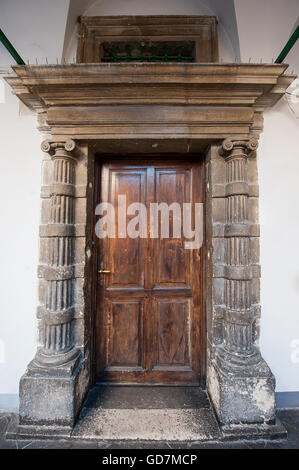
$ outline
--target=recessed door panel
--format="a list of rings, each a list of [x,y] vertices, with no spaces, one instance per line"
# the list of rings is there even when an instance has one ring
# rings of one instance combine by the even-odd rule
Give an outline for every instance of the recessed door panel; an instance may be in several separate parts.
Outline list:
[[[184,300],[179,300],[175,301],[171,300],[161,300],[157,302],[157,311],[158,323],[157,328],[158,348],[157,363],[156,365],[169,368],[177,366],[190,366],[190,313],[189,302]]]
[[[131,216],[122,217],[124,213],[123,209],[124,203],[128,207],[131,203],[138,202],[145,203],[146,179],[146,169],[142,170],[120,170],[115,170],[111,169],[109,172],[110,185],[109,192],[109,202],[113,203],[115,214],[115,234],[117,238],[109,240],[109,254],[111,258],[111,275],[107,279],[110,286],[127,287],[139,287],[144,285],[144,247],[143,239],[139,238],[133,239],[126,235],[126,229]]]
[[[108,326],[109,330],[108,345],[108,362],[110,366],[123,367],[142,367],[142,350],[143,314],[142,303],[139,301],[119,301],[112,301],[108,307],[109,311],[108,316]]]

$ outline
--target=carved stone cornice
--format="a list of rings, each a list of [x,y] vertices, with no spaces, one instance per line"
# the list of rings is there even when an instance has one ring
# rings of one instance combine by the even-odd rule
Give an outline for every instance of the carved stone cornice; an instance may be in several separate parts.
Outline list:
[[[145,139],[163,142],[171,129],[171,134],[176,136],[176,140],[195,143],[194,151],[203,151],[209,142],[225,139],[228,135],[243,141],[248,135],[257,135],[261,132],[262,124],[261,113],[280,99],[295,77],[284,75],[287,66],[282,64],[206,64],[194,63],[190,64],[160,63],[151,64],[105,63],[49,66],[14,66],[15,76],[6,78],[16,94],[30,109],[45,110],[41,114],[41,129],[58,140],[73,134],[80,141],[115,141],[121,139]]]
[[[114,64],[97,63],[99,64],[81,64],[34,66],[14,66],[15,76],[7,77],[6,80],[20,97],[30,103],[30,97],[39,99],[43,106],[74,105],[78,106],[82,105],[118,103],[121,97],[127,102],[155,100],[159,98],[173,102],[176,95],[176,102],[186,101],[192,104],[196,103],[204,105],[246,105],[270,106],[274,93],[277,99],[282,96],[285,90],[296,77],[292,75],[284,75],[288,65],[280,64],[202,64],[198,63],[188,64],[163,63],[147,64],[130,64],[126,63]],[[115,94],[105,93],[114,90]],[[181,94],[185,90],[185,97]]]

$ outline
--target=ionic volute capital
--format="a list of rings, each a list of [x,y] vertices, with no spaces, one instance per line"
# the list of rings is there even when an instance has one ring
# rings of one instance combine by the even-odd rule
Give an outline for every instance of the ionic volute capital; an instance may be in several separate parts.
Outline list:
[[[70,156],[72,157],[77,156],[78,149],[76,145],[76,142],[72,139],[68,139],[64,141],[54,141],[47,139],[42,142],[41,147],[42,151],[48,153],[51,157],[60,156]]]
[[[244,155],[248,156],[257,150],[258,146],[258,140],[252,137],[245,140],[237,140],[225,139],[219,149],[219,154],[225,158],[233,156],[234,154],[238,155],[241,153]]]

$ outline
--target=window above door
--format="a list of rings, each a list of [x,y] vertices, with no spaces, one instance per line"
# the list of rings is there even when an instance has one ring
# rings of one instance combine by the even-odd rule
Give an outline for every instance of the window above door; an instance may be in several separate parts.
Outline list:
[[[181,62],[212,63],[218,61],[217,18],[208,16],[130,16],[110,17],[80,17],[80,30],[77,54],[77,63],[89,63],[112,62],[116,63],[127,62],[147,63],[164,62]]]

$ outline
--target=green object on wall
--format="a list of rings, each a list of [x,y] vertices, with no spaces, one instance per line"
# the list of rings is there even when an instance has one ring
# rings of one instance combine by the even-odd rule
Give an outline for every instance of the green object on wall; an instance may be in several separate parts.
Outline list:
[[[18,53],[14,47],[8,39],[1,29],[0,30],[0,40],[5,47],[17,63],[19,65],[25,65],[25,63]]]
[[[275,63],[282,63],[287,55],[290,51],[298,39],[299,37],[299,27],[298,25],[296,29],[288,41],[286,45],[278,57],[275,61]]]

